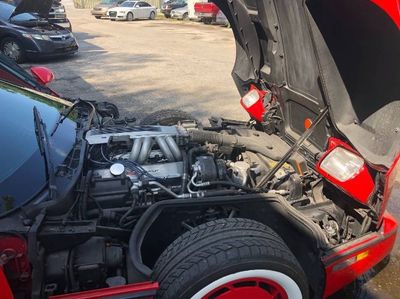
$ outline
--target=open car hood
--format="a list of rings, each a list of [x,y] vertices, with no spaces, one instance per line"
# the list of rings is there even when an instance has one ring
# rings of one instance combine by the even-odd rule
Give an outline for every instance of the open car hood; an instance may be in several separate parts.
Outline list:
[[[305,147],[307,152],[314,154],[324,150],[329,136],[341,136],[349,141],[369,163],[378,166],[389,167],[400,150],[400,88],[399,80],[400,72],[400,16],[399,12],[400,0],[273,0],[269,1],[259,0],[214,0],[230,21],[236,41],[236,60],[232,74],[239,91],[243,95],[247,92],[250,84],[254,84],[260,87],[263,83],[273,91],[278,101],[283,118],[282,135],[290,141],[297,140],[304,131],[305,119],[315,119],[324,107],[329,106],[329,114],[326,121],[317,126]]]
[[[12,16],[14,16],[23,13],[36,13],[43,17],[47,17],[53,3],[53,0],[16,0],[14,6],[15,4],[16,8],[13,13]]]

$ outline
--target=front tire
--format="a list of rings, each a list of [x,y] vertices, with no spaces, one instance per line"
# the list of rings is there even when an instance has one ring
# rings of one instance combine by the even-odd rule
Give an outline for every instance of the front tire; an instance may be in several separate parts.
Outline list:
[[[134,16],[133,13],[129,12],[128,14],[127,12],[126,20],[129,21],[133,21],[134,20]]]
[[[149,18],[150,20],[154,20],[156,16],[155,12],[153,10],[150,14]]]
[[[258,222],[246,219],[222,219],[211,221],[194,228],[181,236],[176,240],[162,253],[154,267],[154,279],[160,283],[158,298],[164,299],[207,298],[272,298],[305,299],[309,298],[307,280],[304,272],[292,253],[283,241],[273,230]]]
[[[1,42],[0,46],[2,53],[9,58],[14,61],[18,63],[22,63],[24,60],[24,51],[20,43],[17,39],[13,38],[6,38]]]

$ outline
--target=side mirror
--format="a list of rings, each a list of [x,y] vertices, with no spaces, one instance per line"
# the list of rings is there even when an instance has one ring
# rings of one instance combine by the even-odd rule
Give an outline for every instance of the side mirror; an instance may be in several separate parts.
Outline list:
[[[36,78],[38,82],[44,85],[48,84],[49,83],[54,80],[55,76],[53,72],[49,69],[45,67],[32,67],[31,70],[32,75]]]

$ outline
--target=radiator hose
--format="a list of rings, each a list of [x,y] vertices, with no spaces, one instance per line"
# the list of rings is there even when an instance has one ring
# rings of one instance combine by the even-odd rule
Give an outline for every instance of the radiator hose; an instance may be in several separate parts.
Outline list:
[[[281,159],[281,155],[277,154],[277,151],[274,151],[272,145],[264,146],[259,144],[259,141],[254,138],[235,135],[222,134],[217,132],[197,130],[192,130],[188,132],[192,141],[200,143],[208,142],[214,144],[222,146],[241,147],[245,147],[247,150],[259,153],[273,160],[277,161]]]

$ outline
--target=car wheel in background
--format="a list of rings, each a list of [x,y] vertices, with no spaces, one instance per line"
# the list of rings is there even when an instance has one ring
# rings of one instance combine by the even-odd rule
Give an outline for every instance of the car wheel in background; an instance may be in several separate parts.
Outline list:
[[[187,21],[185,20],[189,20],[189,18],[188,13],[184,13],[182,19],[182,20]]]
[[[101,17],[99,16],[95,16],[96,19],[101,19]]]
[[[308,299],[309,295],[307,277],[293,254],[278,234],[268,227],[258,222],[246,219],[231,219],[221,219],[208,222],[196,227],[185,233],[168,246],[159,258],[154,267],[154,278],[160,285],[157,298],[166,299],[177,299],[190,298],[194,299],[245,298]]]
[[[153,10],[150,14],[149,19],[154,20],[156,16],[155,12]]]
[[[171,16],[167,14],[164,14],[165,18],[171,18]]]
[[[212,23],[212,18],[203,18],[203,23],[208,25]]]
[[[0,44],[0,48],[4,55],[5,55],[14,61],[18,63],[19,63],[23,62],[24,58],[24,51],[20,43],[17,39],[13,38],[6,38],[2,40]]]
[[[133,21],[134,20],[134,16],[133,13],[129,12],[128,14],[127,12],[126,20],[129,21]]]

